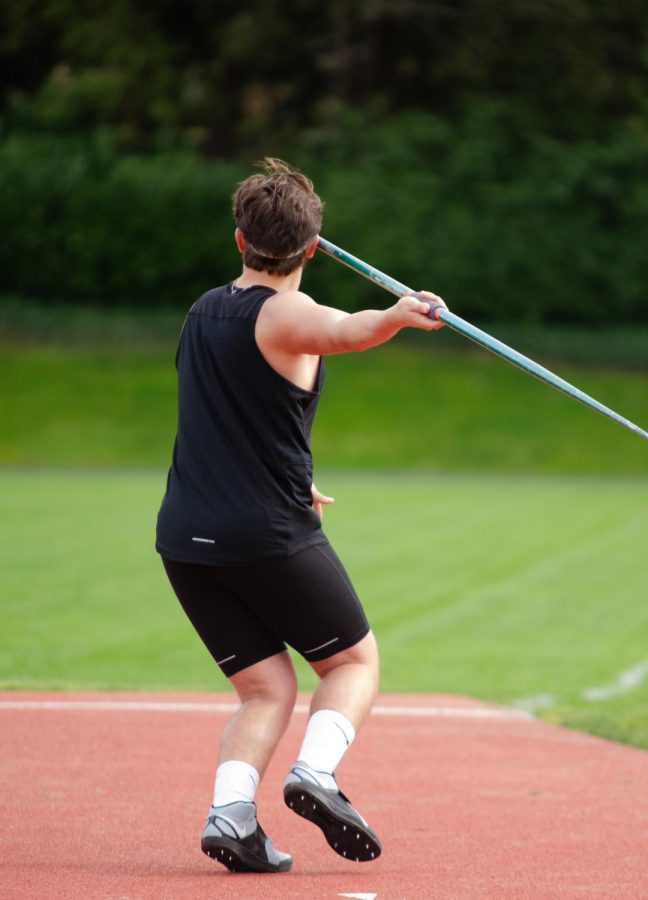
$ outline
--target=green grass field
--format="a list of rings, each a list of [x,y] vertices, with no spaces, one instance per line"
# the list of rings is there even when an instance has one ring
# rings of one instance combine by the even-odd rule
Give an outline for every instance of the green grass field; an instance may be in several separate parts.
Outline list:
[[[318,480],[338,501],[324,523],[361,593],[381,646],[384,690],[456,693],[534,708],[548,718],[648,748],[648,678],[617,694],[620,675],[646,660],[647,623],[645,538],[648,527],[648,481],[642,479],[586,477],[345,473],[323,470]],[[0,474],[3,513],[0,524],[3,579],[0,687],[9,688],[224,689],[226,684],[181,613],[153,549],[154,518],[164,486],[164,471],[33,471],[4,469]],[[593,702],[583,695],[594,686],[612,690],[609,699]],[[302,687],[313,687],[313,677],[298,660]]]
[[[441,334],[432,338],[425,349],[402,341],[367,353],[329,358],[328,375],[314,436],[314,454],[319,464],[326,467],[376,468],[463,471],[623,474],[647,475],[648,442],[483,351],[459,352],[447,349]],[[141,347],[130,344],[116,347],[9,345],[0,352],[0,404],[4,421],[0,436],[0,465],[165,466],[169,458],[175,423],[175,373],[173,369],[174,346]],[[555,367],[561,376],[644,427],[648,427],[648,372],[607,370],[565,364]]]
[[[525,707],[553,720],[648,748],[648,609],[646,605],[646,537],[648,522],[648,443],[482,351],[466,349],[444,331],[419,342],[400,340],[371,352],[332,359],[313,441],[319,487],[338,498],[324,524],[358,587],[381,645],[384,691],[454,692]],[[173,597],[153,548],[154,517],[162,495],[175,424],[174,347],[168,336],[182,323],[166,316],[151,321],[96,313],[74,317],[53,310],[45,323],[39,316],[6,329],[0,357],[0,555],[2,559],[0,686],[7,688],[223,689],[226,684],[193,633]],[[632,370],[552,362],[550,368],[644,427],[648,424],[648,372],[640,366],[646,335],[636,334]],[[303,688],[314,686],[310,672],[298,661]],[[603,700],[586,699],[592,688],[603,688]],[[590,335],[584,347],[610,349]],[[614,336],[615,362],[626,338]]]

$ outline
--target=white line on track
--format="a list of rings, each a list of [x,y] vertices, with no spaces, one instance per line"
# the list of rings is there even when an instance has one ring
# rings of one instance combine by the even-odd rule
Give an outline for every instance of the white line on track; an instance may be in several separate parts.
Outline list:
[[[12,710],[91,711],[159,712],[170,713],[233,713],[239,708],[237,703],[181,701],[107,700],[0,700],[0,712]],[[472,707],[377,706],[372,709],[372,715],[380,716],[471,719],[526,721],[534,719],[532,715],[526,711],[506,708]],[[303,703],[295,706],[296,713],[308,713],[308,706]]]
[[[374,900],[378,895],[375,893],[339,893],[338,896],[348,898],[355,898],[355,900]]]

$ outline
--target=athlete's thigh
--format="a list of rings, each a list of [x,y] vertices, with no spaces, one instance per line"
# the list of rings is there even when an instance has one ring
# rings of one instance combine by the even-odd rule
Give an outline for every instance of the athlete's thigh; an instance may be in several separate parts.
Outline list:
[[[329,544],[323,543],[306,549],[278,563],[247,569],[238,585],[248,604],[276,635],[294,648],[310,662],[320,660],[353,646],[369,633],[369,624],[357,594],[343,565]]]
[[[221,568],[173,561],[162,558],[170,582],[179,601],[191,623],[210,653],[225,675],[229,677],[246,668],[285,650],[285,644],[255,611],[223,582]]]

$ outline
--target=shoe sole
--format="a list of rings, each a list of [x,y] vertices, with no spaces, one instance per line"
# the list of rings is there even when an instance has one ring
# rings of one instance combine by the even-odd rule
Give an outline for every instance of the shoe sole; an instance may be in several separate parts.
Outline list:
[[[277,864],[270,863],[250,851],[235,840],[223,836],[203,838],[201,842],[201,851],[214,860],[222,864],[232,872],[239,872],[272,873],[290,871],[292,864],[292,859],[283,860]]]
[[[372,830],[358,823],[353,816],[347,815],[337,808],[325,791],[314,786],[295,782],[284,787],[284,799],[287,806],[296,813],[319,827],[322,831],[330,847],[337,853],[348,860],[357,862],[372,861],[380,856],[382,847],[379,840]]]

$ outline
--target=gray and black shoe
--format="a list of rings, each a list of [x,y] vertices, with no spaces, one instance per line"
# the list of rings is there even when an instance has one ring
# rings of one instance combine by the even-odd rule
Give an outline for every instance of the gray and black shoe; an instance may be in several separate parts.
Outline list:
[[[381,853],[381,844],[376,834],[362,817],[351,805],[348,799],[337,787],[333,789],[322,787],[317,778],[317,773],[306,764],[298,761],[290,771],[284,785],[284,798],[286,805],[299,815],[314,823],[321,829],[330,847],[338,854],[350,860],[359,862],[375,860]]]
[[[265,873],[290,871],[292,864],[291,856],[276,850],[257,821],[255,804],[250,802],[237,802],[222,806],[210,808],[201,839],[201,849],[208,856],[221,863],[233,872],[250,872]]]

